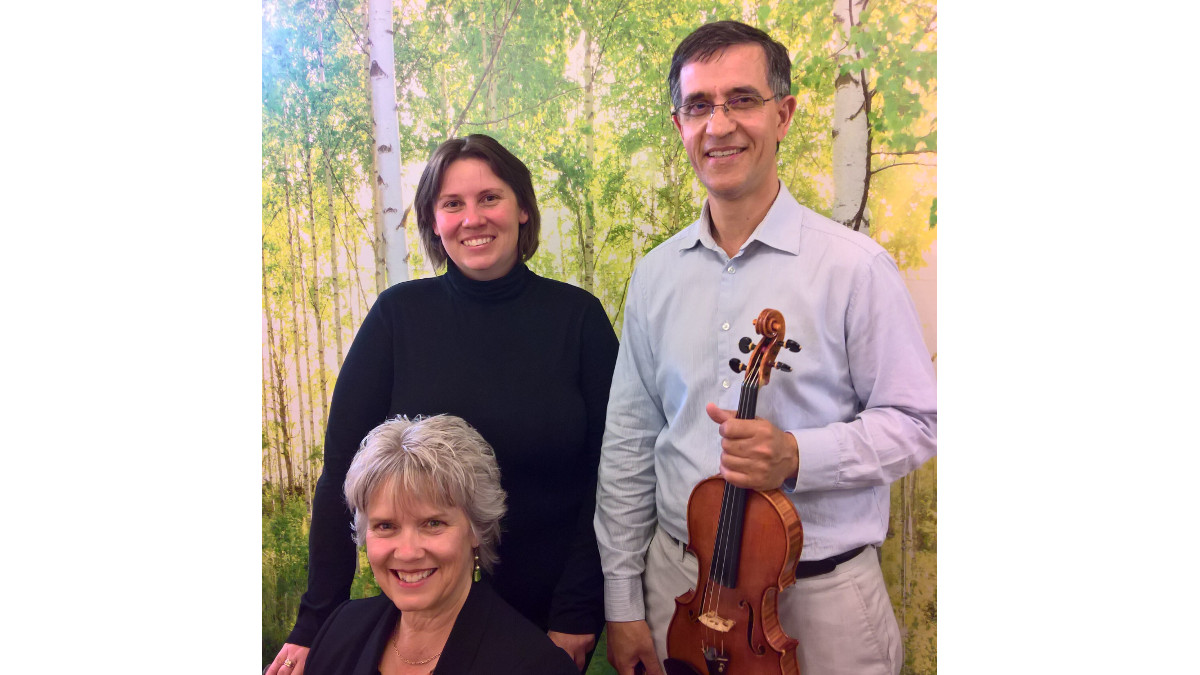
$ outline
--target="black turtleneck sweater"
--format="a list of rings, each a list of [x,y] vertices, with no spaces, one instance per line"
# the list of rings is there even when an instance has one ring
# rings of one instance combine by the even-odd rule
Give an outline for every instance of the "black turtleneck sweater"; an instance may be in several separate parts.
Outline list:
[[[287,641],[309,646],[327,616],[348,597],[357,558],[342,487],[350,463],[365,433],[392,416],[447,413],[464,418],[494,447],[508,499],[493,587],[510,604],[541,629],[577,634],[598,633],[603,625],[602,574],[592,522],[597,471],[609,389],[618,346],[615,334],[599,301],[582,289],[535,275],[521,263],[501,279],[485,282],[470,280],[449,262],[446,275],[401,283],[380,294],[352,343],[336,382],[326,431],[324,467],[315,490],[309,545],[308,588],[301,601],[297,623]]]

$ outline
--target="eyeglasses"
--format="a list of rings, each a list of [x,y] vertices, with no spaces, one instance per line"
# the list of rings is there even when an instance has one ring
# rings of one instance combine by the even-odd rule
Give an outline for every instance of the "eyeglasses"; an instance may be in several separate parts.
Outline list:
[[[744,94],[731,97],[722,103],[711,103],[702,101],[684,104],[677,107],[672,111],[672,115],[679,115],[687,121],[700,121],[709,119],[714,115],[717,108],[723,108],[726,116],[734,116],[754,111],[762,107],[766,101],[777,99],[778,95],[765,99],[755,94]]]

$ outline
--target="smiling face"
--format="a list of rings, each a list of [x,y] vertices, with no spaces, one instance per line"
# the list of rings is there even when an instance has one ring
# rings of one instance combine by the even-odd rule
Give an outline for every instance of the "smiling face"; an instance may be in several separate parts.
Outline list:
[[[431,616],[458,613],[470,590],[474,559],[473,550],[479,543],[462,508],[442,506],[418,498],[398,500],[393,484],[388,484],[377,490],[368,504],[365,543],[368,559],[379,587],[402,612]]]
[[[673,119],[699,180],[708,190],[709,198],[721,201],[740,201],[747,198],[773,201],[777,188],[776,145],[786,136],[796,105],[796,99],[790,95],[780,99],[766,101],[761,108],[729,114],[723,109],[716,109],[710,118],[692,120],[676,114]],[[698,102],[721,103],[739,95],[754,94],[766,100],[774,95],[768,84],[766,55],[758,44],[736,44],[717,53],[707,61],[691,61],[680,69],[680,103]]]
[[[520,207],[513,189],[495,174],[486,162],[472,157],[453,161],[446,170],[434,207],[434,232],[439,237],[448,256],[467,278],[483,281],[494,280],[507,274],[518,261],[518,239],[520,225],[528,221],[528,213]]]

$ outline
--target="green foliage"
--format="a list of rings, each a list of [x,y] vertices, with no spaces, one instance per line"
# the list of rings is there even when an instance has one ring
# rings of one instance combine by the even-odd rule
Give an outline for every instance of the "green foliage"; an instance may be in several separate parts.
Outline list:
[[[302,495],[287,495],[282,505],[278,501],[279,495],[277,487],[264,482],[262,498],[262,624],[263,665],[269,663],[284,643],[295,620],[300,598],[306,588],[308,549],[307,505]]]
[[[872,189],[867,202],[872,224],[871,235],[889,251],[901,269],[915,269],[924,265],[923,255],[931,246],[937,235],[936,229],[930,227],[929,216],[935,207],[933,203],[936,187],[936,169],[931,167],[903,166],[876,173],[872,179]]]
[[[358,599],[377,596],[382,592],[377,583],[366,556],[365,548],[360,547],[358,551],[358,562],[350,593],[351,599]]]
[[[936,5],[931,2],[900,2],[896,0],[878,0],[867,5],[858,25],[851,30],[849,43],[862,57],[842,64],[843,72],[866,70],[874,74],[871,80],[874,93],[871,103],[871,124],[873,138],[879,146],[893,152],[936,151],[936,113],[924,106],[923,98],[936,95]]]
[[[307,587],[308,541],[309,515],[305,495],[288,493],[281,507],[277,487],[264,482],[262,500],[262,654],[264,666],[272,660],[284,643],[294,624],[301,596]],[[365,557],[365,551],[360,549],[357,571],[351,587],[351,598],[360,598],[378,595],[380,591]]]

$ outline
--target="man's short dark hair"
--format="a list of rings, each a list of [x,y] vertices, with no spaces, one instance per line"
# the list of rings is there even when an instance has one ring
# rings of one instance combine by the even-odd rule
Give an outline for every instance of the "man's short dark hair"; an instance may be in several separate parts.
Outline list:
[[[701,26],[685,38],[674,51],[669,71],[668,82],[673,108],[682,105],[680,79],[682,68],[689,63],[696,61],[706,62],[728,47],[741,44],[757,44],[763,47],[767,64],[767,80],[774,96],[785,97],[791,94],[791,62],[786,48],[760,29],[735,21],[718,21]]]
[[[418,231],[425,251],[435,270],[441,268],[448,258],[445,248],[435,231],[435,205],[447,169],[455,161],[468,158],[481,160],[488,165],[492,172],[513,190],[519,207],[528,214],[527,222],[519,225],[517,252],[521,262],[527,261],[533,256],[539,246],[540,214],[530,172],[525,164],[492,137],[482,134],[471,134],[464,138],[453,138],[442,143],[432,154],[420,178],[414,201]]]

